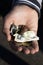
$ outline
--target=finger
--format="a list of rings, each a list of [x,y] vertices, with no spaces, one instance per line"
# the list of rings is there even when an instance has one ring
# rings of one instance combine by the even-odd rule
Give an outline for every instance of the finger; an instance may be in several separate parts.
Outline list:
[[[35,50],[37,53],[39,50],[39,48],[38,41],[33,41],[33,43],[32,43]]]
[[[19,43],[14,41],[13,45],[14,44],[13,46],[15,46],[15,49],[20,52],[21,50],[22,52],[23,46],[19,46],[18,44]]]
[[[15,45],[13,46],[14,50],[21,52],[23,48],[21,47],[23,46],[19,46]]]
[[[31,54],[34,54],[39,51],[38,41],[33,41],[32,45],[34,47],[32,48],[31,49]]]
[[[24,47],[23,50],[24,53],[26,54],[30,54],[30,50],[28,48]]]
[[[36,53],[35,49],[31,47],[31,52],[30,50],[31,54],[35,54]]]
[[[23,48],[22,47],[22,46],[18,47],[17,46],[17,50],[20,52],[21,52]]]

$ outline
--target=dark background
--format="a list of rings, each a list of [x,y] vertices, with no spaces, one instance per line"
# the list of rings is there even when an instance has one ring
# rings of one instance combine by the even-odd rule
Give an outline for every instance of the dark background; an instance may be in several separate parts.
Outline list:
[[[40,19],[39,20],[39,24],[38,35],[40,38],[39,43],[40,51],[34,55],[26,55],[22,53],[19,53],[13,50],[10,46],[7,40],[6,39],[6,38],[2,31],[3,27],[3,20],[1,16],[0,19],[0,65],[19,65],[17,64],[21,65],[25,64],[26,65],[43,65],[43,6],[42,6]]]

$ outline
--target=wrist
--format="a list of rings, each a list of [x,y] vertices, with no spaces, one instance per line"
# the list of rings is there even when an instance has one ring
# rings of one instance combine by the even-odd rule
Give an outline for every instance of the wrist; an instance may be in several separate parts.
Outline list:
[[[16,3],[16,5],[26,5],[34,9],[38,12],[38,16],[40,14],[41,2],[43,1],[33,0],[17,0]]]

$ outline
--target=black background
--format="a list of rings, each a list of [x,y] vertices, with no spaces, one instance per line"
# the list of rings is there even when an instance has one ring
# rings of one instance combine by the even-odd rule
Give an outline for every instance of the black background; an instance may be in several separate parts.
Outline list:
[[[3,21],[2,23],[3,20],[1,18],[0,23],[0,65],[25,65],[23,64],[28,65],[43,65],[43,6],[42,6],[40,19],[39,20],[39,24],[38,35],[40,38],[39,42],[40,50],[39,52],[34,55],[26,55],[22,53],[17,53],[11,49],[7,41],[5,36],[3,35],[2,31]]]

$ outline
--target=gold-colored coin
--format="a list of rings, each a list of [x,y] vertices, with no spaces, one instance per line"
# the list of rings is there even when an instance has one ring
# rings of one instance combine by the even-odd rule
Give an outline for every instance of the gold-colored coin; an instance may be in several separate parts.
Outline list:
[[[28,42],[21,42],[23,43],[17,42],[16,45],[19,46],[30,46],[32,44]]]

